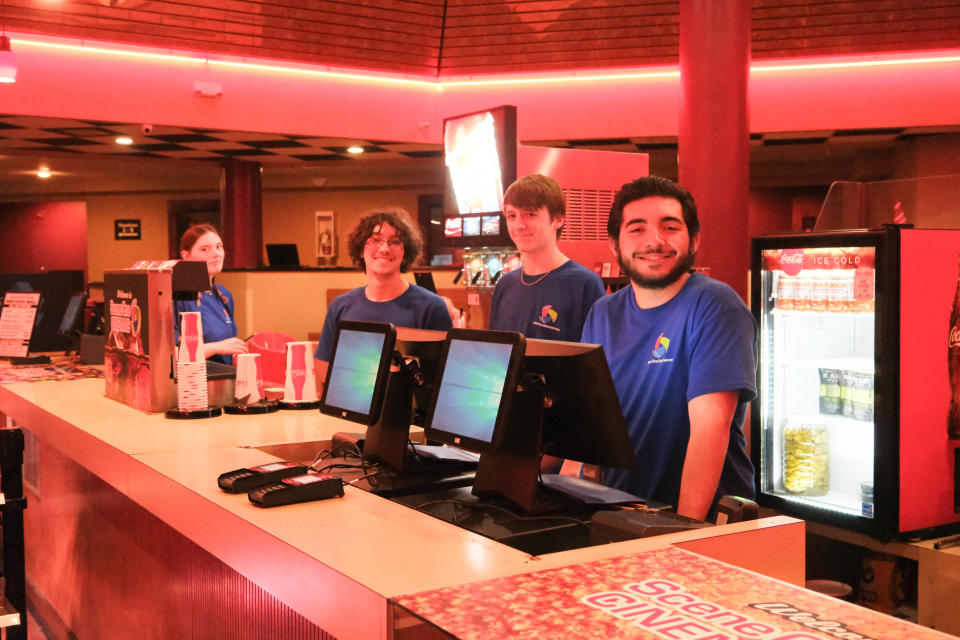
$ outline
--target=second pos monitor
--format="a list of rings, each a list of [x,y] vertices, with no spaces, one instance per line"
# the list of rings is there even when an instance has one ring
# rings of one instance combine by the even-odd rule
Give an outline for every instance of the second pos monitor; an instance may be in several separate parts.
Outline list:
[[[464,330],[451,330],[445,343],[439,369],[439,379],[435,389],[427,420],[428,438],[482,453],[493,453],[502,447],[514,402],[514,394],[509,392],[516,387],[520,379],[525,343],[524,336],[520,333]]]
[[[540,481],[539,462],[543,453],[599,465],[632,468],[636,461],[603,349],[597,345],[525,339],[520,333],[453,329],[447,333],[425,430],[428,439],[481,452],[472,493],[482,498],[505,499],[527,511],[543,511],[564,507],[570,494],[584,500],[581,488],[565,477],[551,475],[550,491],[544,491]],[[602,487],[590,490],[590,501],[619,501],[628,494],[605,495]]]

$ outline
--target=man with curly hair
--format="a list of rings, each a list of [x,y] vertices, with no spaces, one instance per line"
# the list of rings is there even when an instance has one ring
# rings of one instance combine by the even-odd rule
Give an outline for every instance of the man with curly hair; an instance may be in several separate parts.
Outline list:
[[[342,320],[347,320],[391,323],[397,326],[421,329],[444,330],[451,329],[452,323],[447,306],[441,297],[418,286],[408,283],[402,276],[422,253],[423,242],[420,232],[402,208],[376,210],[363,216],[348,234],[348,252],[355,265],[366,273],[367,284],[337,297],[329,306],[315,356],[315,368],[319,389],[325,379],[338,324]]]

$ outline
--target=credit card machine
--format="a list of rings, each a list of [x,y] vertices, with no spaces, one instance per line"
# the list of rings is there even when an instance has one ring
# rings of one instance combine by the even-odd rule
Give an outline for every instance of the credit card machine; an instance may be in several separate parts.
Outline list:
[[[230,493],[246,493],[260,486],[276,482],[288,477],[305,474],[308,468],[304,465],[292,462],[275,462],[251,468],[241,468],[221,474],[218,478],[218,485],[224,491]]]
[[[343,479],[329,475],[305,474],[286,478],[278,482],[256,488],[248,493],[249,500],[254,504],[261,507],[270,507],[344,496]]]

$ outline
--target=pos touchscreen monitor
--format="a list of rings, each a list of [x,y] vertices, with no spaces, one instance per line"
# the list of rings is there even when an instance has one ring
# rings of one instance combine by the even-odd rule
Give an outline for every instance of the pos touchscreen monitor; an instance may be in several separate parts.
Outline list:
[[[633,468],[636,461],[632,444],[603,348],[599,345],[537,339],[531,339],[526,342],[524,369],[527,374],[542,377],[548,401],[543,415],[542,450],[549,455],[607,467]]]
[[[338,326],[333,351],[322,394],[320,410],[324,413],[367,425],[374,424],[378,419],[388,379],[396,337],[396,330],[392,324],[365,322],[341,321]]]
[[[59,325],[58,334],[66,336],[71,336],[75,333],[82,333],[84,316],[84,310],[86,302],[86,295],[83,293],[74,293],[70,297]]]
[[[495,452],[503,438],[510,413],[513,394],[520,377],[525,341],[522,334],[513,332],[450,329],[447,334],[439,366],[439,372],[425,428],[427,438],[482,453]]]

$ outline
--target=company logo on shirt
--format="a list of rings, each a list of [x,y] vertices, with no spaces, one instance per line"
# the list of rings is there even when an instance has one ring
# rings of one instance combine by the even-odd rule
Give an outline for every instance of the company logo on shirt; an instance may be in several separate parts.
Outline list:
[[[673,361],[673,358],[666,358],[671,340],[662,333],[656,339],[652,353],[655,358],[648,360],[647,364],[655,364],[668,363]]]
[[[532,322],[533,325],[559,332],[559,328],[555,326],[559,313],[550,305],[544,305],[542,308],[538,319]]]
[[[661,333],[658,337],[655,343],[653,351],[653,355],[657,358],[662,358],[666,354],[669,347],[670,340]]]

